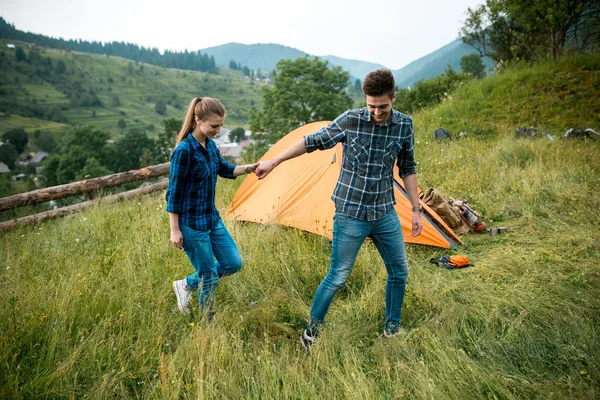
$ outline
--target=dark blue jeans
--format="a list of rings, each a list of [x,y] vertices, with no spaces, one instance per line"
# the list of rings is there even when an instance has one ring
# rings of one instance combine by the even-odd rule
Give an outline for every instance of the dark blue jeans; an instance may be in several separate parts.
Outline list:
[[[198,301],[202,312],[210,312],[214,304],[214,296],[219,278],[227,275],[231,275],[242,269],[242,261],[238,248],[221,220],[210,231],[200,231],[180,224],[180,229],[184,238],[183,247],[196,272],[186,278],[186,283],[192,290],[198,288]]]
[[[351,273],[359,250],[366,237],[371,237],[383,260],[388,274],[385,298],[386,305],[385,320],[386,329],[393,330],[400,327],[401,312],[406,288],[406,282],[408,275],[408,268],[401,225],[396,212],[391,212],[379,220],[375,221],[365,221],[351,218],[337,212],[334,217],[332,252],[330,268],[328,273],[317,289],[310,314],[310,321],[308,326],[314,333],[318,333],[319,327],[323,322],[332,300],[338,290],[344,286]]]

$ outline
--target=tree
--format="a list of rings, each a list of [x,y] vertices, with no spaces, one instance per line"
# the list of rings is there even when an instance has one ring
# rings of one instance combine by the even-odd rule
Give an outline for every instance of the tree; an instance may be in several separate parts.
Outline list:
[[[158,114],[163,115],[165,115],[167,110],[167,108],[166,103],[162,100],[158,100],[155,104],[155,110]]]
[[[118,122],[118,126],[121,132],[122,133],[123,133],[127,125],[126,121],[124,119],[120,119]]]
[[[10,170],[14,169],[18,155],[17,151],[14,145],[10,143],[3,143],[0,147],[0,161],[7,165]]]
[[[115,164],[111,164],[113,172],[120,172],[138,169],[142,166],[140,161],[145,151],[150,150],[154,147],[154,142],[148,138],[144,130],[133,128],[135,129],[129,129],[127,133],[113,144],[114,151],[113,155],[117,157],[111,161]]]
[[[481,78],[485,76],[485,66],[482,61],[480,55],[473,53],[468,53],[470,54],[463,55],[460,60],[460,64],[461,72],[465,73],[470,74],[474,77]]]
[[[21,128],[13,128],[5,133],[2,137],[3,137],[4,141],[8,142],[14,146],[18,154],[21,154],[24,150],[29,140],[27,133]]]
[[[56,149],[57,145],[53,135],[49,132],[45,131],[42,131],[34,137],[34,142],[36,146],[39,150],[44,151],[51,153]]]
[[[467,12],[468,17],[460,31],[461,41],[474,47],[481,56],[487,56],[502,65],[511,60],[531,60],[538,57],[558,59],[566,46],[579,50],[598,44],[600,37],[600,3],[596,0],[571,0],[567,1],[545,0],[487,0],[486,3],[473,10],[469,8]]]
[[[99,177],[111,174],[111,171],[100,163],[96,158],[92,157],[86,161],[84,165],[82,170],[76,175],[76,180],[90,179],[91,178]]]
[[[91,158],[95,158],[102,161],[103,165],[106,165],[106,142],[109,138],[109,134],[93,126],[78,126],[73,128],[62,136],[56,155],[45,161],[43,171],[44,179],[47,185],[54,185],[72,182],[79,176],[85,165],[87,160]]]
[[[62,74],[66,72],[66,66],[63,60],[61,58],[57,63],[55,69],[56,73],[61,74]]]
[[[229,68],[233,70],[238,70],[238,66],[236,62],[234,60],[230,60],[229,64]]]
[[[307,56],[293,60],[280,60],[272,74],[273,87],[263,87],[263,112],[252,108],[250,112],[250,129],[255,132],[269,132],[269,138],[273,143],[286,133],[304,124],[314,121],[333,119],[352,106],[353,102],[346,92],[346,88],[349,84],[349,73],[344,71],[339,67],[328,68],[328,62],[316,58],[312,59]]]
[[[161,163],[168,162],[171,154],[174,149],[175,142],[179,131],[182,125],[182,121],[172,118],[162,120],[164,128],[162,132],[159,133],[154,149],[154,162]]]
[[[237,127],[230,132],[229,136],[230,140],[239,143],[245,139],[245,129],[242,127]]]
[[[15,58],[17,62],[25,61],[27,58],[27,56],[25,52],[21,47],[17,47],[16,51],[15,52]]]

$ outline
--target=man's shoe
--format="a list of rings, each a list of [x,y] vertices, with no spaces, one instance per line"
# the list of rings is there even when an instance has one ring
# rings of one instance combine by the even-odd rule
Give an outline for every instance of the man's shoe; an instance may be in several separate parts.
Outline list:
[[[309,335],[307,329],[305,329],[300,336],[300,341],[302,345],[305,349],[307,351],[309,351],[316,341],[316,337]]]
[[[176,295],[177,299],[177,306],[180,311],[186,314],[190,313],[188,306],[190,299],[191,299],[192,291],[186,289],[186,279],[175,281],[173,283],[173,289]]]
[[[398,336],[405,333],[406,332],[404,328],[400,327],[398,327],[394,329],[393,328],[389,330],[384,328],[384,332],[383,332],[385,337],[389,338],[393,337]]]

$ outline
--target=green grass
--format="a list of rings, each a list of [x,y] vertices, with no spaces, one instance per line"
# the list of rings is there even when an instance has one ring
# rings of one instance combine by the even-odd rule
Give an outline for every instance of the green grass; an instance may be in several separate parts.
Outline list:
[[[385,268],[372,243],[363,245],[348,285],[334,299],[321,340],[309,356],[300,347],[298,337],[308,314],[313,296],[329,265],[330,245],[326,239],[288,228],[225,221],[241,252],[246,269],[221,281],[217,291],[217,315],[210,325],[200,319],[195,298],[190,318],[177,313],[170,283],[192,272],[185,254],[170,247],[163,193],[93,209],[77,215],[4,234],[0,251],[0,319],[0,398],[265,398],[564,399],[592,399],[600,397],[600,273],[597,260],[600,254],[600,169],[600,140],[516,140],[513,130],[535,115],[552,115],[551,111],[536,109],[535,103],[550,104],[538,87],[531,95],[531,107],[520,110],[488,93],[528,93],[513,83],[545,72],[547,89],[568,70],[576,77],[594,62],[578,60],[518,69],[463,87],[450,102],[415,115],[420,186],[437,186],[445,195],[468,200],[484,217],[489,227],[507,226],[507,232],[492,239],[488,234],[468,234],[457,253],[466,254],[476,267],[454,271],[442,270],[428,261],[449,251],[416,245],[406,246],[411,269],[403,313],[406,335],[388,340],[381,335],[384,313]],[[581,125],[597,128],[597,116],[588,113],[588,120],[579,120],[584,111],[563,110],[559,120],[536,124],[537,128],[558,132]],[[450,131],[467,130],[469,136],[447,143],[432,143],[431,137],[441,118],[451,120]],[[219,180],[217,206],[224,213],[241,181]],[[596,108],[599,99],[571,98],[580,107]],[[597,66],[586,79],[599,79]]]
[[[67,72],[63,75],[39,76],[34,72],[39,67],[15,63],[14,50],[5,49],[8,42],[25,47],[26,54],[32,50],[24,43],[0,39],[0,56],[2,75],[0,82],[0,100],[10,101],[15,104],[48,106],[67,105],[69,110],[62,111],[70,125],[91,124],[109,132],[116,138],[121,134],[117,124],[120,119],[125,119],[128,128],[133,127],[144,128],[151,124],[158,130],[162,128],[162,120],[166,118],[182,119],[192,98],[196,96],[209,96],[219,98],[227,108],[228,114],[226,126],[232,129],[238,126],[247,126],[251,104],[259,106],[262,100],[261,84],[247,81],[241,72],[221,68],[219,75],[163,68],[143,63],[136,63],[122,58],[44,48],[37,48],[42,59],[49,58],[54,67],[60,59],[66,64]],[[32,117],[19,117],[14,112],[9,115],[0,115],[0,131],[19,125],[27,130],[40,129],[56,132],[64,131],[65,124],[55,125],[45,120]],[[80,94],[92,90],[103,103],[103,107],[72,107],[61,89],[61,78],[73,85],[76,81],[81,85]],[[158,99],[171,102],[165,115],[158,114],[153,107]],[[114,105],[115,94],[120,98],[120,105]]]

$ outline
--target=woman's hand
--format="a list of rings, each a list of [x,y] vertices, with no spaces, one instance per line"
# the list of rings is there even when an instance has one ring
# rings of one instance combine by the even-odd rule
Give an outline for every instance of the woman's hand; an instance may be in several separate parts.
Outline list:
[[[254,173],[258,165],[258,163],[253,163],[255,164],[248,164],[246,167],[246,171],[247,169],[248,173]]]
[[[171,244],[176,248],[179,249],[183,249],[183,236],[180,230],[176,229],[177,230],[171,230],[170,239]]]

